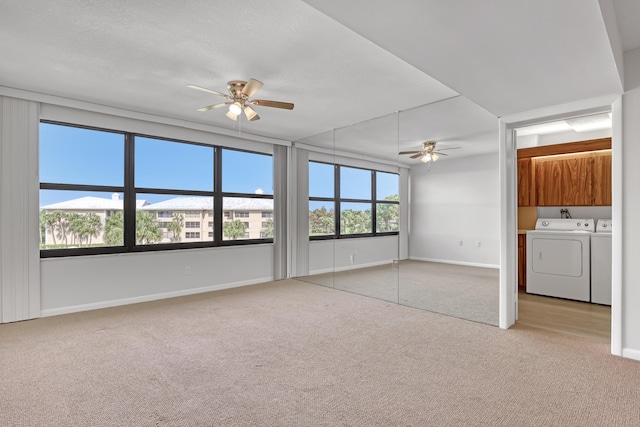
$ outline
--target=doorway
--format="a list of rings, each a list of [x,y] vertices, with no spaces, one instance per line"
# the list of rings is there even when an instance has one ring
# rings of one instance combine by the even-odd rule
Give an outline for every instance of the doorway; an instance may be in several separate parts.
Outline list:
[[[517,231],[518,227],[517,196],[517,134],[516,129],[524,127],[604,113],[611,113],[612,121],[612,189],[611,218],[621,226],[621,213],[620,206],[616,204],[622,193],[621,179],[622,175],[621,166],[621,97],[613,97],[604,105],[602,100],[580,102],[570,106],[559,107],[536,112],[501,118],[500,154],[501,182],[501,230],[502,234],[501,261],[500,294],[500,327],[506,329],[517,322],[520,304],[527,304],[524,299],[520,301],[517,284]],[[621,340],[621,239],[622,231],[620,226],[613,232],[612,281],[612,299],[610,315],[610,341],[612,354],[621,355],[622,351]]]
[[[604,301],[590,295],[594,284],[589,280],[593,270],[604,267],[596,262],[590,250],[590,241],[595,240],[587,236],[581,236],[580,254],[586,255],[575,268],[582,273],[577,278],[581,281],[573,285],[576,301],[571,296],[572,292],[561,290],[568,285],[564,275],[557,276],[537,273],[531,278],[528,273],[533,273],[529,264],[534,256],[529,237],[542,221],[559,225],[590,222],[592,230],[596,230],[596,224],[611,225],[611,159],[611,113],[596,114],[517,128],[516,135],[518,191],[518,319],[515,323],[581,337],[600,342],[610,342],[610,297],[611,293],[610,272],[605,276],[608,280],[608,299]],[[556,247],[556,239],[543,240],[550,245],[549,251]],[[552,293],[547,293],[542,289],[534,289],[534,284],[541,286]]]

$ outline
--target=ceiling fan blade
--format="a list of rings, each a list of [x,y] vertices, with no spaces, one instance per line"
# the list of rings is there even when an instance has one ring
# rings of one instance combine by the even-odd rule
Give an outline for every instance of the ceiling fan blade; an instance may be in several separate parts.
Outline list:
[[[291,103],[284,102],[265,100],[253,100],[252,99],[251,104],[261,106],[279,108],[284,109],[293,110],[295,104]]]
[[[249,121],[255,121],[260,119],[260,117],[250,106],[246,105],[243,108],[245,115]]]
[[[397,153],[400,155],[413,154],[422,153],[417,151],[413,150],[411,151],[405,151]]]
[[[447,148],[442,148],[438,149],[438,151],[447,150],[458,149],[462,147],[445,147]]]
[[[249,98],[259,89],[263,86],[263,83],[259,81],[252,78],[251,78],[244,87],[241,93],[245,95]]]
[[[419,153],[417,153],[409,157],[412,159],[413,159],[423,156],[423,153],[421,152]]]
[[[234,121],[237,121],[237,115],[234,114],[230,111],[229,110],[226,114],[227,117]]]
[[[434,151],[433,154],[436,154],[442,156],[448,156],[448,154],[442,153],[438,151]]]
[[[221,96],[226,98],[230,98],[229,95],[223,94],[223,93],[208,89],[198,86],[190,84],[186,87],[209,93]]]
[[[215,109],[220,108],[231,104],[228,102],[226,103],[221,103],[207,106],[197,109],[197,111],[199,111],[203,112],[208,111],[212,109]]]

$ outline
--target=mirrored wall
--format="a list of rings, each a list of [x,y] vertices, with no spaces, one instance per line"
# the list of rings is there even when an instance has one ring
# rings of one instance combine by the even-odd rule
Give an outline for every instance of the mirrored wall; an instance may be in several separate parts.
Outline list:
[[[491,325],[498,325],[499,271],[499,235],[498,119],[461,96],[450,99],[338,129],[296,142],[294,150],[297,171],[298,219],[306,224],[298,224],[297,260],[294,275],[298,279],[319,285]],[[426,159],[424,141],[436,141],[435,151]]]

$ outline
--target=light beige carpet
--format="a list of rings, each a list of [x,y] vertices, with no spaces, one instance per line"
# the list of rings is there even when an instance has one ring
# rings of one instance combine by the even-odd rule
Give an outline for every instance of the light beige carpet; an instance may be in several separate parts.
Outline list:
[[[320,274],[298,279],[304,281],[388,301],[464,319],[497,326],[499,313],[499,269],[477,267],[410,260],[400,261],[399,268],[395,269],[387,265]]]
[[[519,327],[509,331],[293,280],[272,283],[129,306],[0,325],[0,426],[637,426],[640,419],[640,363],[608,355],[608,346],[545,331]]]

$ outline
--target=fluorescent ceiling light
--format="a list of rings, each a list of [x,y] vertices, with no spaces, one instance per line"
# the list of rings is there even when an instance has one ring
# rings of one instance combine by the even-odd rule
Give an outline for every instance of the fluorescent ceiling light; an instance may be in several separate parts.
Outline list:
[[[576,132],[583,132],[606,129],[610,129],[612,126],[611,113],[602,114],[580,117],[566,120],[567,124]]]
[[[540,135],[572,131],[579,132],[585,132],[612,128],[611,113],[599,114],[579,117],[558,121],[529,126],[516,129],[517,136]]]
[[[559,121],[557,122],[552,122],[529,126],[521,128],[516,129],[518,136],[535,135],[547,134],[564,132],[573,130],[565,121]]]

